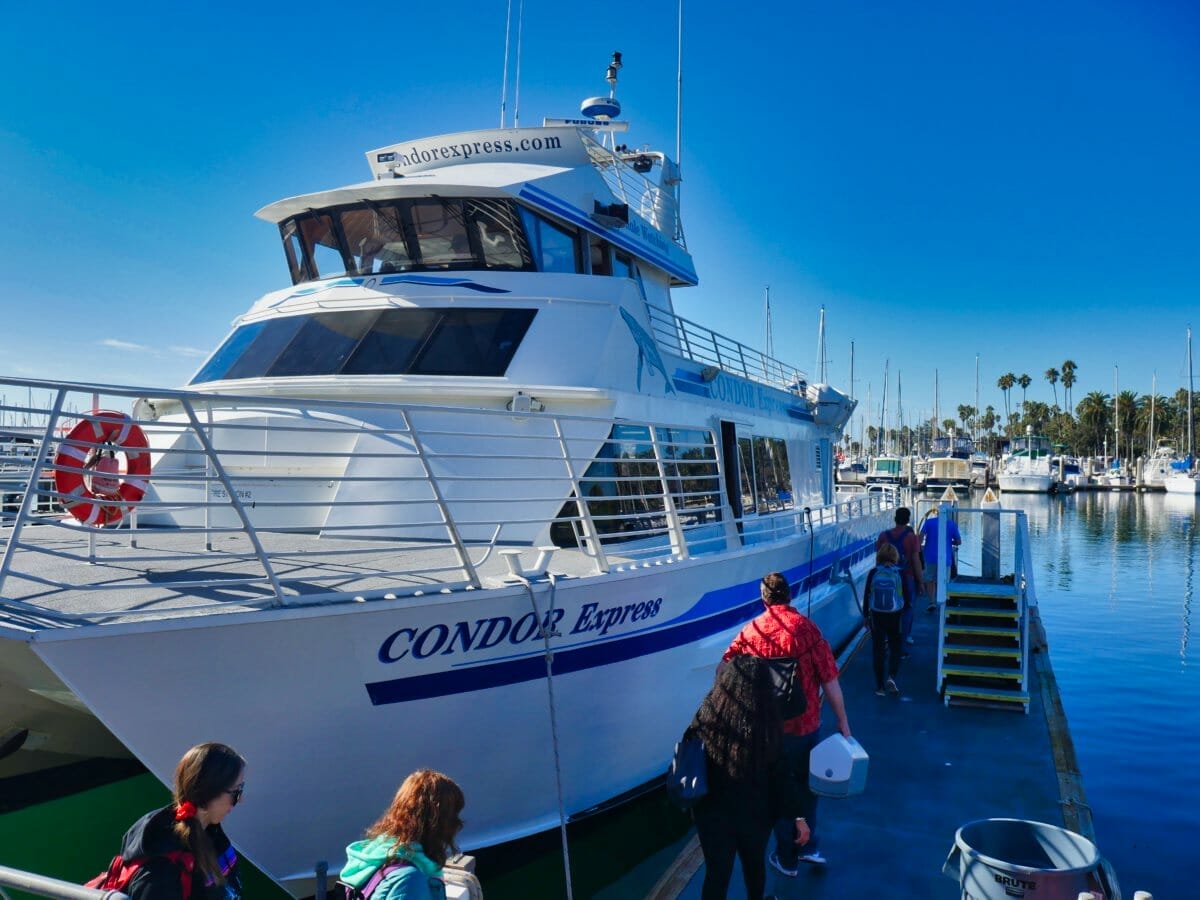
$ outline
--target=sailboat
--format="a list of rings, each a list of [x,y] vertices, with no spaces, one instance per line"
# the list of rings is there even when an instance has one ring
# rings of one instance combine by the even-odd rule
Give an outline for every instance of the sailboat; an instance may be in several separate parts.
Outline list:
[[[1164,486],[1168,494],[1176,494],[1195,495],[1200,494],[1200,481],[1197,477],[1197,473],[1193,471],[1195,447],[1194,441],[1192,344],[1192,334],[1190,326],[1187,331],[1188,398],[1187,413],[1187,443],[1188,451],[1185,459],[1174,464],[1178,468],[1164,479]]]
[[[1127,489],[1132,486],[1132,479],[1129,473],[1129,468],[1121,461],[1120,450],[1120,429],[1118,371],[1114,366],[1114,387],[1113,404],[1114,454],[1108,471],[1101,479],[1102,483],[1108,486],[1114,491]]]

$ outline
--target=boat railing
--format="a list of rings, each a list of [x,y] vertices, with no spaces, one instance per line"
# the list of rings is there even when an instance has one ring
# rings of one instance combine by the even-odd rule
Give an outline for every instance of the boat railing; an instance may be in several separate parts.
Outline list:
[[[5,889],[10,888],[39,897],[53,898],[51,900],[129,900],[128,895],[119,891],[108,889],[94,889],[47,876],[6,866],[0,864],[0,899],[8,900],[9,896]]]
[[[398,598],[498,585],[522,576],[543,574],[553,554],[555,572],[576,576],[679,562],[698,555],[735,551],[748,544],[787,539],[810,527],[875,513],[888,502],[879,495],[736,517],[723,497],[724,477],[712,435],[688,426],[648,425],[582,416],[349,401],[251,397],[51,382],[20,382],[52,397],[45,410],[28,411],[42,421],[37,451],[17,464],[19,476],[0,513],[0,605],[31,620],[82,621]],[[128,468],[129,452],[93,437],[116,423],[142,429],[151,448],[152,465],[144,498],[137,500],[90,488],[105,478],[90,468],[98,451],[113,450]],[[63,510],[80,505],[115,522],[104,528],[88,526]],[[78,414],[66,410],[101,407],[135,413]]]
[[[699,324],[654,306],[647,305],[654,336],[661,346],[675,351],[687,359],[705,366],[714,366],[726,372],[803,397],[806,393],[807,377],[801,370]]]
[[[636,170],[631,163],[587,135],[583,135],[584,144],[593,164],[613,194],[632,211],[637,213],[652,225],[667,235],[683,250],[687,249],[682,227],[677,192],[673,186],[658,183]]]

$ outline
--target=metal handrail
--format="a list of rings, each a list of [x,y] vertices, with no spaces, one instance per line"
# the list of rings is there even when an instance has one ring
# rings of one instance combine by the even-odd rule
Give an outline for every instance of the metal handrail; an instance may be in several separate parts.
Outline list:
[[[135,423],[149,435],[155,458],[148,496],[116,528],[94,529],[62,514],[37,511],[48,500],[64,505],[78,500],[46,486],[59,439],[85,415],[65,412],[72,402],[117,409],[147,395],[146,388],[0,379],[0,383],[52,394],[47,408],[23,413],[39,424],[41,442],[19,465],[21,504],[0,526],[0,604],[20,616],[65,624],[222,611],[415,596],[482,585],[481,569],[499,547],[529,547],[546,543],[545,529],[556,523],[574,531],[581,564],[600,574],[620,565],[680,559],[788,537],[803,529],[799,508],[734,518],[720,487],[725,480],[713,434],[699,439],[696,425],[644,424],[585,416],[325,399],[222,395],[181,390],[153,391],[151,403],[134,403]],[[872,513],[886,501],[879,497],[813,507],[813,521],[825,524]],[[220,565],[224,594],[215,601],[188,596],[208,582],[187,568]],[[43,599],[85,584],[88,598],[69,612]],[[112,567],[74,578],[78,566]],[[0,406],[0,421],[27,407]],[[98,498],[97,505],[121,505],[123,500]]]
[[[804,397],[808,379],[802,370],[675,314],[647,304],[647,308],[653,333],[660,346],[677,351],[685,358],[702,365],[713,365],[723,370],[755,382],[783,390],[800,397]]]
[[[0,897],[8,900],[8,895],[2,888],[11,888],[42,897],[52,898],[52,900],[129,900],[128,894],[115,890],[103,890],[85,887],[69,882],[6,866],[0,865]]]

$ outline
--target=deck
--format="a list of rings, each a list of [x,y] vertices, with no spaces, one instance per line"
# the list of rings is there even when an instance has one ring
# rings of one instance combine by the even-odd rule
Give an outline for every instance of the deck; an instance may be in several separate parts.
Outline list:
[[[821,850],[830,862],[824,867],[805,866],[796,878],[783,877],[768,867],[767,891],[781,900],[800,898],[835,900],[872,896],[959,898],[960,884],[941,873],[959,827],[976,819],[999,817],[1030,819],[1060,825],[1093,839],[1092,824],[1049,659],[1045,636],[1035,610],[1031,623],[1031,702],[1029,714],[984,708],[946,708],[934,688],[937,650],[935,617],[918,610],[911,657],[903,662],[899,679],[901,697],[875,697],[869,638],[856,646],[843,666],[841,681],[853,733],[871,756],[866,793],[846,800],[822,799],[820,807]],[[699,899],[703,877],[703,858],[693,831],[670,859],[658,857],[660,879],[647,896],[648,900]],[[739,868],[730,883],[729,898],[745,898]],[[832,719],[826,708],[825,731]]]

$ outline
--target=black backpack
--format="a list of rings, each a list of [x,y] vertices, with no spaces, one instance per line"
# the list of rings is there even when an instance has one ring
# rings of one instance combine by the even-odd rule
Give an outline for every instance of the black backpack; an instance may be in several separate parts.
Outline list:
[[[806,696],[802,685],[798,684],[796,680],[798,661],[797,657],[779,657],[775,658],[763,658],[772,684],[773,691],[778,702],[780,715],[783,720],[793,719],[803,715],[807,707]]]

